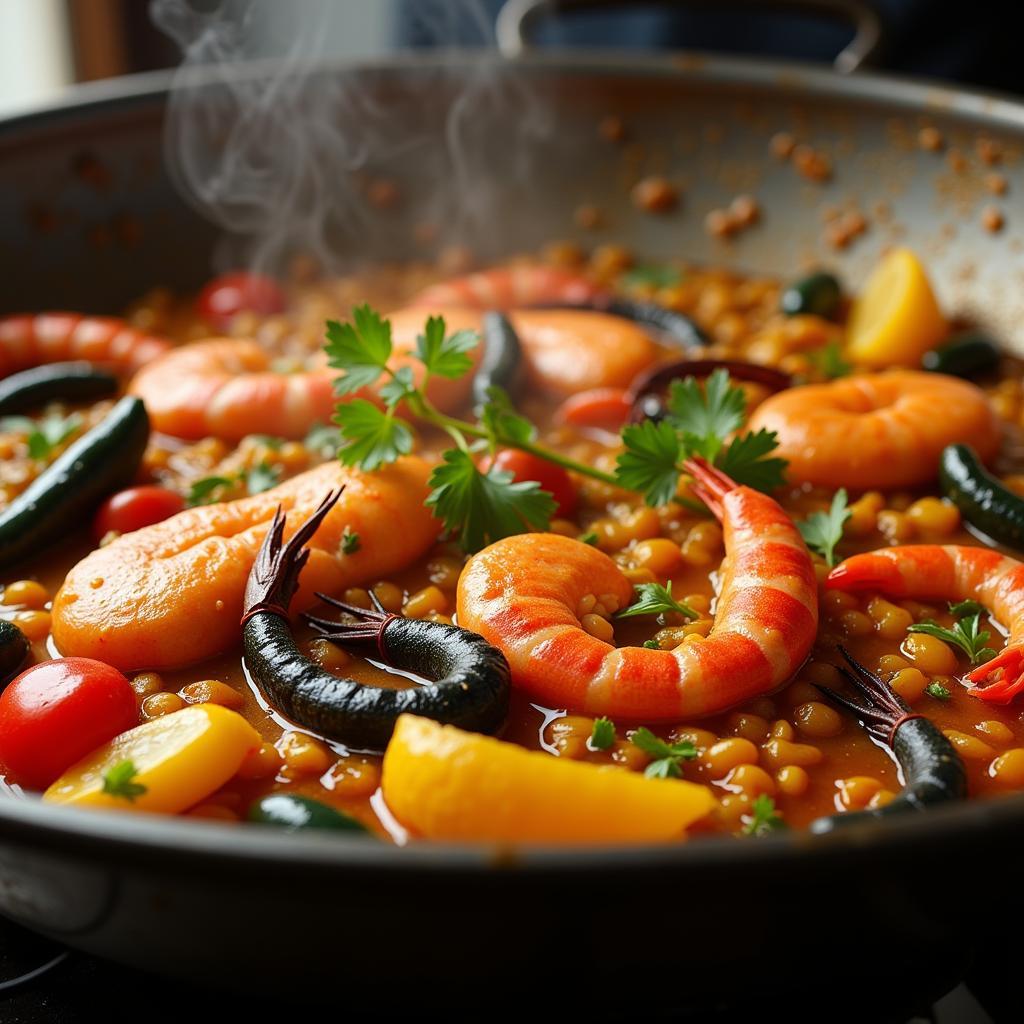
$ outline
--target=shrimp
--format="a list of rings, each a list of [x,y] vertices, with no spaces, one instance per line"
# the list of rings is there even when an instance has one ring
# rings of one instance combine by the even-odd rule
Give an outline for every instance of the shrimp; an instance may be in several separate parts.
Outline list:
[[[17,314],[0,318],[0,378],[42,364],[75,360],[85,360],[108,367],[127,376],[172,348],[170,342],[135,328],[122,319],[93,316],[69,312],[49,312],[36,314]]]
[[[684,643],[669,652],[635,647],[616,648],[584,632],[576,611],[583,596],[590,594],[608,595],[621,609],[630,602],[634,589],[614,561],[596,548],[570,538],[549,534],[525,534],[500,540],[471,558],[458,582],[458,622],[503,651],[511,667],[513,683],[548,705],[631,719],[668,720],[711,714],[777,688],[800,667],[814,643],[818,620],[817,585],[811,558],[795,525],[773,498],[735,483],[700,459],[686,464],[697,481],[695,491],[723,523],[726,553],[714,627],[707,638]]]
[[[591,280],[578,273],[550,266],[523,265],[519,266],[500,266],[430,285],[413,298],[412,304],[418,306],[458,306],[480,310],[563,304],[570,305],[585,304],[604,298],[606,293]]]
[[[303,438],[316,423],[329,423],[339,400],[332,387],[338,371],[329,367],[324,352],[316,352],[305,368],[291,373],[275,368],[272,355],[254,341],[244,339],[214,338],[181,346],[146,366],[131,382],[130,392],[143,399],[156,431],[192,440],[212,436],[235,442],[252,433],[265,433],[287,438]],[[411,366],[415,383],[423,382],[423,366],[411,356],[424,325],[424,315],[418,310],[418,319],[406,318],[393,325],[394,354],[390,367]],[[427,394],[441,411],[451,411],[467,402],[472,380],[467,377],[454,380],[435,378],[429,382]],[[360,391],[359,396],[373,398],[372,393]]]
[[[286,537],[319,506],[325,492],[344,486],[344,493],[314,535],[295,608],[310,607],[315,591],[334,592],[399,570],[425,554],[441,528],[424,504],[430,465],[419,457],[407,457],[371,475],[330,462],[259,494],[236,501],[188,509],[165,521],[122,536],[88,555],[70,571],[52,604],[52,638],[63,654],[97,658],[122,670],[175,668],[214,656],[237,644],[247,578],[279,504],[287,514]],[[359,551],[342,555],[342,540],[346,531],[360,535]]]
[[[255,342],[243,339],[215,338],[180,346],[147,365],[133,378],[128,391],[143,399],[155,431],[193,440],[211,435],[235,442],[251,433],[265,433],[287,438],[303,438],[314,424],[330,422],[336,400],[331,384],[337,372],[326,367],[325,361],[318,367],[295,373],[282,373],[272,368],[272,355]]]
[[[155,430],[191,440],[213,435],[234,442],[254,432],[301,439],[315,423],[329,422],[338,399],[331,385],[338,372],[328,366],[323,351],[315,354],[304,369],[290,373],[275,369],[271,355],[250,339],[213,338],[179,347],[148,364],[133,379],[129,391],[143,399]],[[545,390],[562,396],[601,386],[624,386],[656,359],[656,347],[641,328],[622,318],[587,310],[557,310],[540,312],[521,311],[511,315],[520,338],[530,379]],[[391,314],[393,352],[390,368],[411,367],[415,384],[423,382],[423,366],[414,356],[418,335],[423,332],[427,312],[412,306]],[[460,378],[431,377],[426,393],[436,407],[449,413],[467,405],[481,352],[479,345],[468,353],[474,363],[471,372]],[[481,313],[454,306],[435,311],[444,316],[448,331],[481,330]]]
[[[767,398],[752,414],[749,429],[776,431],[779,443],[777,454],[789,461],[788,476],[792,482],[862,490],[913,487],[936,477],[941,451],[950,443],[970,443],[984,461],[993,458],[1000,444],[999,422],[983,391],[967,381],[941,374],[912,371],[895,371],[849,377],[827,383],[793,388]]]
[[[598,387],[625,387],[657,360],[657,348],[646,332],[630,320],[604,312],[582,309],[519,310],[507,314],[520,340],[529,383],[560,398]],[[479,311],[459,306],[433,306],[428,312],[444,317],[448,331],[464,329],[481,331],[482,316]],[[423,329],[425,309],[410,307],[391,314],[394,338],[406,340]]]
[[[850,557],[833,569],[826,580],[826,588],[855,592],[868,591],[893,597],[920,600],[977,601],[990,610],[993,616],[1009,630],[1007,645],[1001,653],[966,676],[977,688],[970,690],[972,696],[994,703],[1007,704],[1024,691],[1024,563],[988,548],[954,545],[908,545],[882,549]]]

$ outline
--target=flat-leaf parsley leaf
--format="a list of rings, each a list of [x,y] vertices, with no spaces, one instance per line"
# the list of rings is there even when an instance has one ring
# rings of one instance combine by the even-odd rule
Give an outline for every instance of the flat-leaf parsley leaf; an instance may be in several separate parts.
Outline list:
[[[766,794],[760,794],[753,801],[750,815],[746,816],[746,821],[742,830],[744,835],[753,836],[760,836],[779,829],[785,828],[785,823],[775,807],[774,800]]]
[[[593,722],[592,732],[587,744],[590,749],[603,751],[608,749],[615,743],[616,733],[614,723],[606,717],[599,717]]]
[[[991,638],[991,632],[980,629],[980,618],[984,609],[974,601],[949,604],[950,612],[958,617],[952,629],[941,626],[934,621],[928,620],[908,627],[908,633],[920,633],[933,636],[960,649],[968,658],[972,665],[978,665],[995,657],[996,651],[986,645]]]
[[[648,506],[667,505],[675,497],[680,477],[679,463],[683,454],[680,439],[671,423],[665,420],[659,421],[647,420],[639,424],[624,427],[621,434],[625,449],[617,458],[617,479],[621,486],[642,493]]]
[[[797,524],[801,534],[809,548],[824,557],[828,566],[832,568],[835,564],[835,549],[842,537],[845,525],[852,514],[847,504],[847,491],[841,487],[834,495],[829,510],[816,512]]]
[[[650,778],[678,778],[683,775],[680,765],[682,761],[695,759],[699,755],[696,747],[691,741],[682,741],[670,744],[662,740],[646,727],[640,727],[630,734],[630,741],[645,753],[655,759],[645,767],[644,775]]]
[[[147,792],[147,786],[133,781],[139,773],[133,761],[125,760],[114,765],[103,776],[102,792],[134,802],[136,798]]]
[[[698,619],[698,612],[673,598],[671,591],[672,584],[670,580],[667,586],[656,583],[635,584],[634,588],[637,596],[633,604],[618,612],[616,616],[621,618],[652,614],[677,613],[688,619]]]
[[[486,473],[480,471],[469,452],[456,448],[443,452],[443,464],[434,469],[428,482],[432,490],[426,501],[450,532],[458,532],[461,545],[468,551],[476,551],[497,540],[529,530],[546,530],[557,507],[554,498],[535,481],[515,482],[512,473],[491,467]]]
[[[338,405],[334,420],[339,425],[344,442],[338,453],[339,457],[344,464],[370,471],[395,461],[412,450],[413,440],[412,431],[406,422],[389,412],[385,412],[366,399],[356,399]]]
[[[325,347],[330,367],[345,371],[333,381],[336,394],[345,395],[375,383],[385,370],[392,351],[391,329],[390,323],[366,304],[353,310],[353,323],[327,322],[327,342]]]

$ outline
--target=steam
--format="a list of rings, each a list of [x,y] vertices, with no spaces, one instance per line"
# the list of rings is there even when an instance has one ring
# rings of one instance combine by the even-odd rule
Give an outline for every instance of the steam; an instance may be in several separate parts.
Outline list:
[[[216,269],[241,266],[275,274],[285,270],[294,256],[310,257],[327,273],[370,259],[414,256],[417,231],[432,224],[435,245],[473,241],[485,234],[505,182],[528,177],[535,139],[551,133],[545,106],[522,78],[497,73],[487,50],[413,58],[407,67],[384,78],[371,68],[341,75],[330,67],[343,16],[376,6],[363,0],[151,0],[152,18],[181,46],[183,57],[171,94],[166,129],[166,161],[179,190],[205,216],[225,230]],[[478,0],[416,0],[405,34],[434,44],[490,44],[491,25]],[[494,131],[482,131],[498,117],[510,127],[496,153]],[[395,210],[372,198],[389,199],[379,182],[396,182]]]

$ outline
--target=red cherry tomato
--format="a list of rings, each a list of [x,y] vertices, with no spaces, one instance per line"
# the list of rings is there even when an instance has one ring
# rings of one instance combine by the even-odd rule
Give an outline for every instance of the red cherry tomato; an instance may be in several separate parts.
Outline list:
[[[96,660],[84,658],[68,658],[44,662],[26,670],[14,679],[0,696],[0,760],[12,780],[33,789],[45,789],[77,760],[139,723],[136,696],[127,678],[114,668]]]
[[[595,388],[572,396],[564,401],[555,414],[556,422],[569,424],[578,427],[594,427],[617,433],[624,423],[628,421],[632,407],[627,390],[618,388]]]
[[[567,519],[574,513],[577,502],[576,490],[568,473],[564,468],[532,454],[515,449],[499,449],[494,458],[485,457],[480,464],[480,469],[485,472],[493,465],[499,469],[511,472],[516,481],[537,481],[543,489],[552,493],[557,505],[556,516]]]
[[[233,318],[241,311],[250,311],[261,314],[281,313],[285,307],[285,296],[279,285],[272,278],[237,270],[219,276],[209,282],[200,293],[197,302],[197,309],[200,315],[218,330],[227,330]]]
[[[101,540],[108,532],[128,533],[167,519],[183,510],[185,502],[181,495],[160,486],[138,486],[115,493],[100,506],[94,521],[94,535]]]

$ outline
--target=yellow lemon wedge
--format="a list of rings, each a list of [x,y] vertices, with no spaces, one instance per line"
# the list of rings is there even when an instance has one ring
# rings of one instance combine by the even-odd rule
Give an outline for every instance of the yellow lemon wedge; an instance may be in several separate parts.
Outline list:
[[[910,249],[900,248],[888,253],[876,267],[851,307],[848,323],[848,355],[858,363],[870,367],[919,366],[923,354],[941,342],[948,332],[948,325],[939,307],[922,264]]]
[[[75,763],[44,792],[43,800],[102,809],[129,809],[174,814],[185,810],[211,794],[235,774],[248,753],[260,745],[260,736],[240,715],[216,704],[202,704],[188,707],[132,728]]]
[[[713,811],[718,802],[706,787],[681,780],[648,778],[630,770],[562,759],[411,715],[401,715],[384,757],[382,785],[385,802],[398,821],[418,834],[429,839],[580,844],[657,842],[683,839],[686,827]]]

